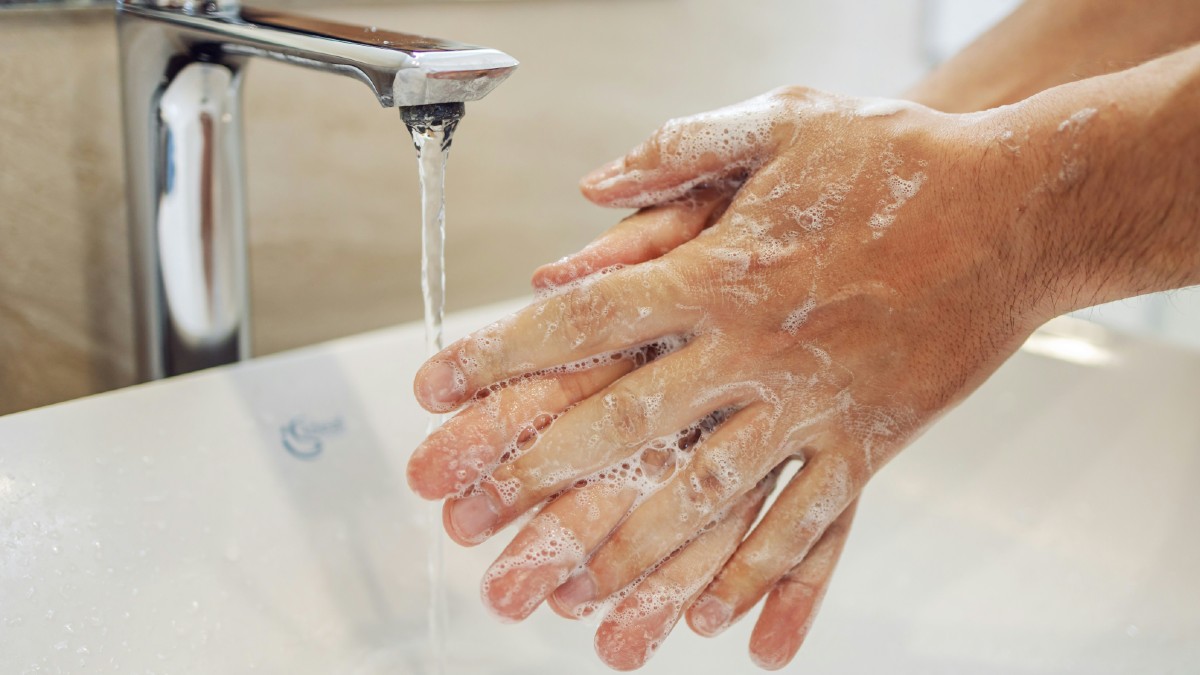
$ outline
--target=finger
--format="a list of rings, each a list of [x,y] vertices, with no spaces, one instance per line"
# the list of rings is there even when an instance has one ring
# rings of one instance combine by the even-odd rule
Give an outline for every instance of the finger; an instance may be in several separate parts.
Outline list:
[[[696,191],[674,202],[644,209],[626,218],[580,251],[536,270],[531,281],[537,291],[552,291],[557,288],[617,265],[633,265],[657,258],[692,239],[716,219],[728,203],[734,188],[716,187]]]
[[[639,494],[635,488],[603,481],[569,491],[546,506],[513,540],[485,573],[481,587],[481,595],[485,605],[498,617],[506,621],[519,621],[528,617],[554,589],[561,585],[624,516]]]
[[[849,534],[857,504],[856,500],[833,522],[801,563],[786,574],[769,593],[750,640],[750,654],[756,664],[765,669],[778,670],[790,662],[803,644],[822,601]]]
[[[679,433],[673,442],[656,441],[646,445],[632,458],[595,474],[551,501],[514,539],[486,573],[482,585],[484,603],[500,618],[512,621],[523,620],[587,558],[625,516],[632,505],[652,492],[675,471],[680,455],[711,433],[712,425],[705,423]]]
[[[513,315],[449,346],[424,364],[415,377],[414,392],[420,404],[432,412],[451,412],[472,398],[480,389],[523,375],[571,364],[598,365],[598,356],[650,342],[664,336],[683,334],[692,328],[696,320],[695,314],[676,307],[675,298],[684,297],[682,290],[675,287],[682,281],[666,270],[652,270],[641,267],[598,278],[594,282],[535,303]]]
[[[618,207],[644,207],[678,198],[694,187],[753,169],[789,134],[788,97],[779,92],[772,92],[738,104],[710,112],[669,121],[627,155],[591,173],[581,181],[581,190],[588,199],[599,205]]]
[[[691,345],[638,369],[563,414],[548,427],[526,451],[510,463],[501,466],[483,480],[474,494],[448,502],[446,523],[451,537],[464,545],[477,544],[514,519],[575,482],[628,459],[647,442],[675,434],[680,429],[686,429],[715,410],[744,404],[751,392],[733,389],[697,400],[694,392],[706,390],[710,374],[694,365],[694,353],[704,345]]]
[[[408,482],[414,492],[426,499],[439,499],[462,493],[499,462],[503,454],[513,450],[530,435],[545,427],[559,413],[609,385],[632,369],[633,359],[624,358],[589,369],[516,382],[512,386],[498,389],[451,419],[431,434],[413,453],[407,467]]]
[[[605,617],[596,634],[595,645],[597,653],[606,664],[617,670],[631,670],[641,667],[650,658],[677,623],[684,610],[706,586],[742,540],[774,485],[778,473],[772,472],[747,494],[740,498],[726,517],[701,534],[642,581]]]
[[[778,444],[763,431],[770,421],[773,410],[764,404],[755,404],[736,413],[716,430],[706,442],[698,446],[691,461],[674,475],[663,487],[639,506],[598,550],[584,567],[554,593],[551,599],[566,611],[578,614],[591,603],[602,600],[626,586],[684,544],[706,526],[719,518],[722,512],[778,464]]]
[[[756,527],[731,558],[714,581],[688,612],[688,622],[696,633],[711,637],[721,632],[743,615],[791,569],[800,563],[825,530],[857,495],[863,481],[851,471],[847,462],[835,452],[816,453],[787,485]]]
[[[689,454],[692,449],[710,436],[718,423],[719,415],[713,415],[690,428],[679,432],[669,441],[657,439],[644,447],[635,458],[598,473],[601,481],[610,485],[610,490],[633,488],[636,493],[632,506],[635,507],[659,489],[670,477],[690,460]],[[567,610],[558,604],[552,602],[548,604],[553,611],[563,618],[574,620],[590,614],[590,611],[577,614]],[[609,533],[624,520],[630,509],[626,509],[619,518],[610,524]],[[600,540],[588,550],[585,559],[590,557],[604,541]],[[589,476],[588,483],[597,479]],[[579,569],[577,565],[567,572]]]

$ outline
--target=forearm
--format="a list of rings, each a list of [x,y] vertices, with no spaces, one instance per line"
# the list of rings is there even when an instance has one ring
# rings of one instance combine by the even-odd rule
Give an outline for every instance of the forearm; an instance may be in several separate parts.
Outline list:
[[[1025,192],[1018,201],[1022,230],[1037,243],[1032,269],[1043,275],[1038,281],[1055,313],[1154,291],[1167,290],[1200,283],[1200,44],[1131,69],[1051,89],[1024,102],[1013,115],[1034,120],[1024,154]]]
[[[1200,3],[1195,0],[1151,0],[1143,3],[1124,0],[1030,0],[910,90],[905,97],[933,108],[949,112],[971,112],[1016,102],[1046,89],[1068,82],[1122,70],[1200,41]]]

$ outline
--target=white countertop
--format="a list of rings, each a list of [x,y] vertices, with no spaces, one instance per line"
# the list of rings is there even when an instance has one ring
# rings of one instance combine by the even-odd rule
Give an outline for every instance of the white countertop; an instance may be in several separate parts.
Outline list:
[[[420,325],[412,324],[241,364],[0,418],[0,671],[7,673],[416,673],[424,671],[426,507],[405,489],[403,465],[424,432],[425,417],[410,396],[411,379],[424,354]],[[1015,357],[978,392],[884,470],[871,485],[824,609],[792,671],[819,673],[1192,673],[1200,669],[1200,354],[1110,334],[1080,322],[1061,320]],[[608,673],[591,652],[591,627],[565,621],[542,609],[525,625],[501,625],[488,617],[477,600],[477,580],[504,538],[475,550],[446,546],[452,625],[450,673]],[[749,620],[714,640],[700,639],[681,626],[643,673],[753,673],[746,651]],[[451,338],[514,308],[511,302],[450,317]]]

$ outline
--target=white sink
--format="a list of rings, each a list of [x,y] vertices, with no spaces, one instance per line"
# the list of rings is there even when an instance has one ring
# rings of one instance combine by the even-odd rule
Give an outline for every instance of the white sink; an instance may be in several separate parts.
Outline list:
[[[408,493],[403,479],[406,456],[422,437],[426,418],[410,396],[410,380],[423,355],[421,328],[414,324],[220,369],[0,418],[0,671],[7,673],[425,673],[427,506]],[[1200,374],[1200,355],[1058,322],[882,473],[872,484],[820,619],[792,669],[812,673],[1066,673],[1195,672],[1200,666]],[[608,673],[591,652],[591,627],[564,621],[544,609],[522,625],[500,625],[478,603],[477,580],[504,538],[477,550],[446,546],[451,613],[451,673]],[[746,650],[748,620],[718,638],[703,641],[681,626],[645,670],[649,673],[752,673]],[[452,337],[516,307],[510,302],[451,317],[447,329]]]

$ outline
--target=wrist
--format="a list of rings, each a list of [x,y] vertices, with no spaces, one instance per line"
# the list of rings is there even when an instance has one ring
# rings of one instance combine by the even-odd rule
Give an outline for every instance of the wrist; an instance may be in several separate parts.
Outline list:
[[[1017,160],[1008,168],[1016,188],[1006,195],[1011,236],[1023,243],[1027,254],[1020,269],[1029,286],[1022,301],[1045,318],[1080,308],[1142,294],[1200,283],[1200,231],[1197,227],[1196,157],[1200,152],[1193,112],[1200,106],[1196,74],[1200,74],[1200,50],[1190,58],[1162,59],[1128,71],[1058,87],[989,116],[1014,145]]]
[[[1200,4],[1192,0],[1155,0],[1136,4],[1123,0],[1026,0],[1012,13],[909,90],[904,97],[934,109],[949,112],[972,112],[1018,102],[1054,86],[1128,68],[1200,41]]]

